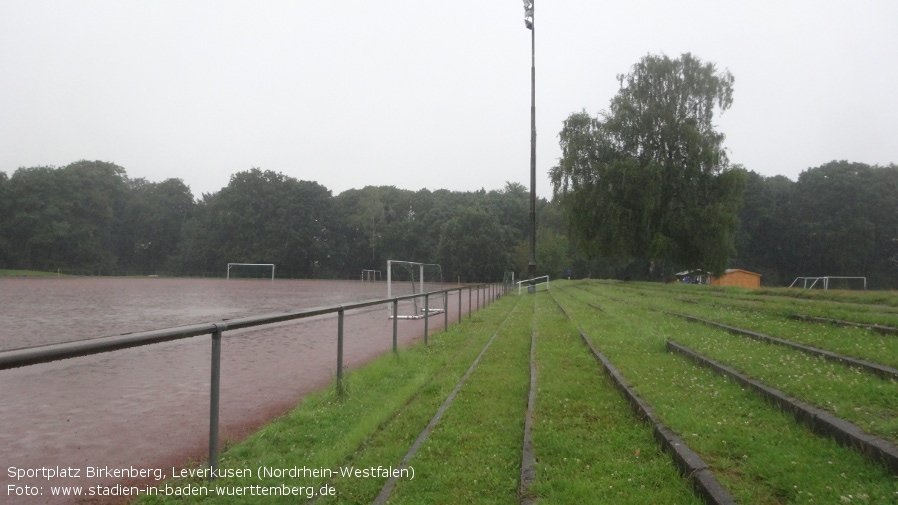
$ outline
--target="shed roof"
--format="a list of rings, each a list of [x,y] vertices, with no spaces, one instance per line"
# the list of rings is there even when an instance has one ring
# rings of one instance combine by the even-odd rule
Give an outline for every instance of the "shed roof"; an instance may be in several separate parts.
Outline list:
[[[741,272],[760,277],[763,275],[758,273],[749,271],[742,269],[727,269],[724,274],[728,274],[736,272]]]

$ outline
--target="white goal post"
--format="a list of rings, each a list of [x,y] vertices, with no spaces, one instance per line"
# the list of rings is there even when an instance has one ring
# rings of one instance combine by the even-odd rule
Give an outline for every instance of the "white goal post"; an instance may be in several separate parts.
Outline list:
[[[420,295],[407,300],[403,300],[398,303],[396,315],[390,307],[390,318],[405,319],[417,319],[445,311],[445,297],[442,295],[428,296],[426,302],[423,294],[444,289],[441,265],[407,261],[387,260],[387,299],[408,295]]]
[[[361,275],[361,279],[363,282],[372,281],[378,281],[382,280],[382,274],[381,270],[363,269]]]
[[[267,264],[245,263],[227,263],[227,277],[228,281],[231,277],[231,271],[233,267],[245,266],[246,267],[270,267],[271,271],[270,279],[273,281],[275,277],[275,264]]]
[[[803,288],[808,289],[814,288],[819,282],[823,290],[827,290],[830,289],[830,280],[857,280],[862,281],[863,289],[867,290],[867,284],[866,277],[825,276],[821,276],[819,277],[797,277],[789,287],[795,287],[801,280],[803,283]]]

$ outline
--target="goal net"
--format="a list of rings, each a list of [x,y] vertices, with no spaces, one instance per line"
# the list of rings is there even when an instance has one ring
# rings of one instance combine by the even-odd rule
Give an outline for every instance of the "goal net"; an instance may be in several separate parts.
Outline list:
[[[425,316],[425,293],[443,289],[441,265],[405,261],[387,260],[387,298],[399,297],[409,295],[421,295],[408,299],[399,301],[396,314],[392,314],[392,304],[390,310],[390,316],[402,319],[417,319]],[[445,296],[441,293],[429,296],[426,302],[426,309],[431,315],[445,311]]]
[[[227,264],[227,279],[238,278],[257,278],[274,280],[275,276],[275,264],[230,263],[229,263]]]

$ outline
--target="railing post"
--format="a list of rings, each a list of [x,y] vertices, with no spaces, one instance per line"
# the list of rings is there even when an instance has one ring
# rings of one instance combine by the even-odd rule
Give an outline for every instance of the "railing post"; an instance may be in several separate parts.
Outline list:
[[[424,324],[424,340],[426,346],[428,343],[428,333],[429,311],[429,292],[425,296]]]
[[[477,290],[477,305],[476,305],[478,312],[481,308],[481,305],[480,296],[482,288],[482,285],[478,285]]]
[[[462,290],[460,287],[458,290],[458,323],[460,324],[462,321]]]
[[[398,352],[397,336],[398,306],[398,299],[393,298],[393,304],[392,302],[393,322],[392,347],[394,354]]]
[[[472,290],[473,288],[469,286],[468,288],[469,296],[469,319],[472,318]]]
[[[443,293],[444,302],[443,300],[444,314],[444,332],[448,331],[448,290],[445,290]]]
[[[212,334],[211,370],[210,385],[210,419],[209,442],[209,461],[210,473],[209,480],[212,481],[216,472],[219,447],[219,416],[220,394],[220,377],[221,343],[222,331],[216,324],[216,329]]]
[[[344,327],[344,310],[342,306],[338,310],[338,324],[337,355],[337,387],[338,393],[342,393],[343,381],[343,349]]]

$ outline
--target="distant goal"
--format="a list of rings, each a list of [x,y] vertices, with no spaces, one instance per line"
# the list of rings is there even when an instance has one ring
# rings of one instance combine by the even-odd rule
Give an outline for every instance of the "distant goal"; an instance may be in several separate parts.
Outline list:
[[[820,276],[818,277],[797,277],[789,287],[801,287],[805,289],[813,289],[815,288],[827,290],[832,289],[858,289],[867,290],[867,281],[866,277],[857,276],[853,277],[839,276]]]
[[[361,280],[364,282],[375,281],[379,281],[383,280],[382,274],[382,270],[363,269],[361,275]]]
[[[425,303],[425,293],[442,290],[443,286],[442,270],[440,264],[431,264],[407,261],[387,260],[387,298],[399,297],[409,295],[421,295],[399,301],[395,315],[391,304],[390,309],[390,318],[405,319],[416,319],[424,317],[427,312],[431,315],[445,312],[445,298],[442,294],[429,296]]]
[[[234,278],[244,278],[269,279],[273,281],[275,277],[275,264],[238,263],[227,263],[227,280]]]

